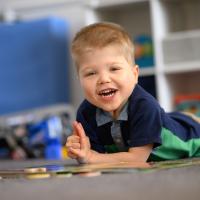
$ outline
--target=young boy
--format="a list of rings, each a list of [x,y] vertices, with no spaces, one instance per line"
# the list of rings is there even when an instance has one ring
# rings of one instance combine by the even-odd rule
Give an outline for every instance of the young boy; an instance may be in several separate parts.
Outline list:
[[[72,56],[77,66],[78,76],[86,98],[79,107],[77,114],[77,120],[73,124],[73,131],[72,135],[68,137],[66,144],[69,157],[76,159],[81,163],[105,163],[128,162],[145,162],[151,160],[158,160],[175,159],[200,156],[200,124],[189,116],[177,112],[171,113],[166,113],[159,105],[155,99],[137,84],[139,69],[134,63],[134,50],[133,45],[126,31],[118,25],[110,23],[96,23],[83,28],[75,37],[72,43]]]

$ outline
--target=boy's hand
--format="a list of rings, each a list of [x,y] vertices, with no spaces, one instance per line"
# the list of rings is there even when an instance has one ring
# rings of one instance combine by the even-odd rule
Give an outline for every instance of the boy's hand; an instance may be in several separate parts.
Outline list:
[[[84,130],[80,122],[75,121],[74,123],[73,121],[73,131],[72,135],[67,138],[66,146],[68,151],[68,156],[74,159],[78,159],[76,160],[80,163],[85,163],[83,164],[89,163],[90,158],[92,153],[90,145],[89,139],[86,135]]]

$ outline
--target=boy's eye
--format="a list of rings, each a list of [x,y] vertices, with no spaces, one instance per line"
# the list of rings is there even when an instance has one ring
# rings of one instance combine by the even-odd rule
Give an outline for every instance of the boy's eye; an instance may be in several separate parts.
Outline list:
[[[118,67],[111,67],[110,71],[111,70],[112,71],[116,71],[121,69]]]
[[[89,72],[85,74],[86,77],[91,76],[97,74],[94,72]]]

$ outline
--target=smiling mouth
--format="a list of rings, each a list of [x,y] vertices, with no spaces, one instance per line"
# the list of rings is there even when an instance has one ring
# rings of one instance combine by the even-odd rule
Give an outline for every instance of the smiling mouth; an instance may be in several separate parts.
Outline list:
[[[117,91],[117,89],[106,89],[101,91],[97,94],[104,97],[109,97],[114,95]]]

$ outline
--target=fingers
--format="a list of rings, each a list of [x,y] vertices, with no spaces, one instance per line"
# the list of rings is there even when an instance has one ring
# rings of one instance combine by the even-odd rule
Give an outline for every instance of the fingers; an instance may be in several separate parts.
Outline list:
[[[81,154],[81,150],[80,149],[76,149],[71,147],[67,150],[69,151],[67,152],[69,157],[73,159],[79,159]]]
[[[67,138],[66,147],[69,148],[73,148],[78,149],[76,148],[81,148],[81,137],[85,137],[82,135],[85,135],[85,133],[82,127],[82,125],[80,128],[80,123],[79,123],[76,121],[75,121],[72,123],[73,129],[72,135]]]
[[[75,158],[79,163],[84,164],[88,163],[88,160],[86,155],[82,152],[80,151],[82,150],[76,149],[72,149],[71,148],[69,156],[70,154],[71,158]]]
[[[72,135],[67,138],[67,142],[73,143],[74,142],[80,142],[80,137],[78,136]]]
[[[78,157],[78,156],[70,151],[68,151],[67,154],[70,158],[75,159],[79,158]]]
[[[76,159],[81,162],[87,160],[88,154],[89,156],[90,148],[90,144],[89,139],[86,135],[84,130],[80,122],[74,121],[73,124],[73,131],[72,135],[67,138],[66,146],[67,148],[69,158]]]
[[[73,152],[73,149],[79,149],[79,151],[81,147],[80,142],[80,138],[77,136],[71,135],[73,136],[69,136],[67,139],[66,145],[67,149],[67,153],[69,157],[73,159],[77,159],[78,157],[78,155]]]
[[[77,136],[71,135],[73,136],[69,136],[67,139],[66,146],[68,149],[71,148],[80,149],[81,147],[80,142],[80,138],[81,137]]]
[[[77,149],[81,149],[81,147],[80,143],[72,143],[70,144],[66,144],[66,146],[69,150],[69,148]]]

